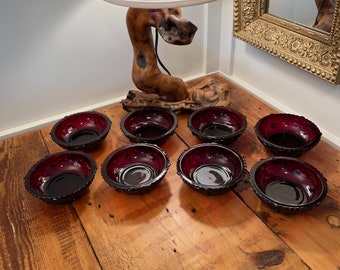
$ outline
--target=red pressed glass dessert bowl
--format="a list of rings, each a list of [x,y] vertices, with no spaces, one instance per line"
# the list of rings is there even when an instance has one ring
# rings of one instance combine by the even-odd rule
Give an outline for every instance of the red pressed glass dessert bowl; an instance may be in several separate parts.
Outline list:
[[[291,157],[285,157],[274,157],[262,160],[253,167],[250,172],[250,182],[255,193],[262,201],[276,211],[284,213],[298,213],[308,211],[320,204],[327,194],[327,181],[317,169],[311,165],[298,159]]]
[[[125,136],[133,143],[151,143],[160,145],[164,143],[174,132],[177,127],[178,123],[178,119],[174,113],[168,110],[162,108],[144,107],[130,112],[123,117],[120,124],[120,127]]]
[[[241,134],[246,130],[247,124],[246,118],[240,113],[232,109],[227,107],[222,107],[214,106],[212,107],[206,107],[192,113],[188,119],[188,123],[187,124],[193,135],[197,137],[203,142],[214,142],[223,144],[228,145],[237,140]]]
[[[93,111],[89,112],[82,112],[70,115],[65,117],[56,123],[51,130],[50,134],[54,142],[60,146],[68,150],[79,150],[87,152],[93,151],[99,148],[106,137],[111,127],[111,122],[108,117],[103,114]]]
[[[276,114],[271,114],[259,120],[255,126],[255,131],[258,138],[263,145],[271,152],[275,155],[296,156],[303,154],[313,148],[320,140],[322,134],[317,126],[309,120],[301,116],[291,114],[280,113]]]
[[[88,155],[82,152],[72,151],[66,151],[53,154],[47,156],[35,164],[28,172],[25,177],[25,189],[34,196],[47,202],[60,203],[68,203],[77,199],[82,196],[92,182],[97,168],[94,160]]]
[[[124,146],[113,151],[104,161],[102,165],[102,176],[107,183],[118,191],[120,191],[132,194],[140,194],[150,192],[154,187],[157,184],[164,178],[170,165],[169,159],[166,153],[159,147],[157,145],[144,143],[137,143]]]
[[[192,187],[194,189],[206,195],[218,195],[227,192],[233,186],[243,179],[246,172],[246,163],[242,156],[228,147],[214,143],[204,143],[192,147],[182,152],[177,162],[177,172],[185,183]]]

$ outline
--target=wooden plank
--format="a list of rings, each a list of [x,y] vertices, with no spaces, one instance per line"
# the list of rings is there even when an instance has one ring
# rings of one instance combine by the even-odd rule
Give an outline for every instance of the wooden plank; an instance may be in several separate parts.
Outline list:
[[[340,237],[339,230],[340,226],[339,219],[339,202],[334,200],[328,196],[323,203],[312,211],[308,213],[296,215],[285,215],[277,213],[267,207],[258,200],[250,188],[241,192],[241,196],[245,201],[266,224],[291,247],[292,250],[312,269],[339,269],[340,261]]]
[[[339,181],[340,177],[340,152],[324,141],[322,140],[315,148],[301,156],[299,158],[315,166],[328,180],[329,192],[324,202],[320,206],[309,213],[292,216],[288,216],[276,213],[259,202],[259,201],[250,188],[240,194],[247,204],[252,209],[266,222],[268,226],[284,240],[312,269],[338,269],[340,265],[340,189]],[[261,159],[272,156],[263,150],[263,146],[259,143],[253,130],[257,120],[266,115],[275,111],[260,100],[235,85],[233,87],[233,105],[239,110],[247,116],[251,130],[249,133],[252,137],[255,147],[243,146],[241,151],[244,151],[248,162],[251,166]],[[240,140],[236,146],[239,147],[244,143]],[[248,140],[244,145],[250,144]],[[261,152],[256,150],[261,148]]]
[[[23,177],[32,165],[43,157],[48,154],[47,150],[39,132],[36,131],[6,140],[0,141],[0,258],[0,269],[98,269],[98,264],[75,212],[72,206],[52,205],[45,203],[29,194],[25,189]]]
[[[113,150],[129,142],[121,132],[119,126],[120,119],[125,113],[119,105],[101,110],[113,120],[112,128],[102,148],[90,154],[95,158],[99,169],[88,193],[71,205],[53,205],[44,203],[27,193],[23,185],[23,177],[29,168],[46,154],[65,150],[54,144],[49,135],[51,127],[44,128],[41,132],[32,132],[0,142],[0,249],[0,269],[48,269],[52,268],[65,269],[113,269],[117,268],[162,269],[209,269],[259,269],[268,268],[291,269],[339,269],[340,250],[339,169],[340,153],[322,140],[312,151],[300,157],[318,168],[328,178],[329,192],[324,202],[310,213],[288,216],[276,213],[261,203],[252,190],[246,186],[224,195],[211,197],[199,194],[183,183],[176,172],[176,161],[181,152],[189,145],[200,143],[190,132],[186,125],[188,114],[179,115],[179,125],[175,134],[162,146],[169,156],[172,164],[165,178],[150,194],[134,196],[117,192],[105,183],[100,173],[100,166],[105,157]],[[229,146],[245,156],[249,169],[259,160],[270,156],[256,138],[253,128],[257,120],[275,110],[236,85],[230,82],[232,101],[230,106],[245,114],[248,120],[248,128],[238,141]],[[212,75],[215,79],[224,80],[220,76]]]
[[[313,269],[339,269],[340,263],[340,189],[339,181],[340,177],[340,152],[324,141],[322,141],[314,148],[298,158],[311,164],[321,171],[328,180],[329,193],[324,201],[320,206],[309,213],[292,216],[287,216],[276,213],[261,203],[250,187],[238,193],[245,202],[269,227],[274,232],[289,245],[291,249],[299,255],[307,265]],[[231,107],[241,112],[247,117],[248,123],[247,129],[237,142],[229,146],[242,154],[246,159],[249,170],[257,162],[272,155],[265,151],[264,148],[257,138],[254,129],[256,122],[261,118],[271,113],[277,112],[267,104],[252,95],[232,82],[229,82],[231,93]],[[190,144],[194,144],[199,141],[183,131],[180,135],[184,140]],[[186,121],[186,117],[182,117],[181,121]],[[217,79],[224,79],[217,76]]]
[[[231,99],[230,108],[237,110],[246,117],[248,124],[246,130],[236,142],[235,142],[228,146],[238,152],[246,158],[248,168],[251,168],[260,158],[266,158],[270,156],[265,150],[262,145],[258,140],[255,133],[254,128],[255,123],[262,117],[270,113],[275,113],[275,110],[235,84],[216,74],[208,75],[218,81],[224,82],[228,82],[230,91]],[[188,128],[180,131],[179,136],[190,145],[201,143],[199,139],[192,135]],[[190,114],[189,113],[178,116],[182,126],[187,126],[187,120]],[[195,79],[190,82],[195,85]]]
[[[73,204],[76,210],[103,269],[207,269],[258,269],[276,265],[282,269],[301,269],[306,268],[302,260],[297,256],[256,217],[233,192],[220,196],[210,197],[199,194],[183,183],[176,171],[176,161],[182,151],[188,147],[175,133],[162,147],[169,156],[172,165],[163,181],[150,193],[142,195],[129,195],[117,192],[105,183],[100,173],[97,173],[89,193]],[[126,113],[117,105],[102,110],[112,121],[112,128],[102,148],[92,153],[99,167],[106,156],[115,149],[129,142],[121,132],[119,126],[120,119]],[[50,127],[42,130],[47,146],[51,152],[61,150],[50,140],[49,133]],[[188,132],[182,120],[176,132],[180,134]]]

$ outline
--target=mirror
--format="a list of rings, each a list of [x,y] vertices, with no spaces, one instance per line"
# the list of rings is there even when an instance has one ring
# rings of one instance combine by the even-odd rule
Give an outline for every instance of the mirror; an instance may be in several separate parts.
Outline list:
[[[267,6],[267,13],[269,13],[290,21],[294,22],[299,23],[308,27],[315,27],[315,28],[326,32],[330,32],[332,25],[334,17],[335,5],[335,0],[269,0]]]
[[[334,0],[334,15],[331,19],[329,31],[321,30],[314,26],[316,18],[313,19],[313,25],[305,21],[301,21],[299,16],[289,17],[276,12],[275,9],[270,8],[276,3],[287,5],[293,1],[281,0],[234,0],[234,36],[275,56],[333,84],[340,84],[340,19],[339,10],[340,0]],[[319,0],[304,0],[305,3],[309,2],[314,8]]]
[[[318,12],[316,4],[314,4],[314,0],[270,0],[268,7],[267,13],[269,13],[290,21],[298,23],[304,25],[308,27],[313,27]]]

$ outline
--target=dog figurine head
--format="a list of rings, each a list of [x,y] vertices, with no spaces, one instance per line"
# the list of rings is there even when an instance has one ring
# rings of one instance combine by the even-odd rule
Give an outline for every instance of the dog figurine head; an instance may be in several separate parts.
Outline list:
[[[171,8],[167,9],[162,9],[162,12],[158,14],[161,16],[155,26],[162,37],[167,43],[178,45],[187,45],[191,43],[197,30],[197,28],[194,24],[189,21],[182,18],[181,9],[175,8]]]

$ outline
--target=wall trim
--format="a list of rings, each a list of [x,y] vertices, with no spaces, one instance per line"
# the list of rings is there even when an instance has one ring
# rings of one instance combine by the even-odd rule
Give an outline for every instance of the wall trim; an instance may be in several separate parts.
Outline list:
[[[257,97],[266,103],[270,106],[281,112],[285,112],[295,114],[299,114],[293,110],[285,105],[279,102],[258,89],[249,84],[245,82],[241,79],[234,75],[227,75],[221,72],[217,73],[221,76],[234,82],[244,89]],[[322,133],[322,139],[326,141],[326,142],[330,144],[338,150],[340,150],[340,138],[336,136],[332,133],[326,130],[319,126],[320,129]]]
[[[38,120],[33,122],[18,126],[14,128],[8,129],[0,132],[0,139],[4,139],[21,134],[27,132],[45,127],[46,126],[54,123],[60,119],[68,115],[76,113],[83,111],[90,111],[99,109],[110,105],[119,103],[123,98],[124,97],[120,97],[116,98],[91,105],[75,109],[75,110],[70,111],[60,114]]]
[[[124,96],[111,99],[98,103],[83,107],[79,108],[59,114],[55,115],[35,121],[6,130],[0,131],[0,140],[6,139],[27,132],[40,129],[46,126],[50,125],[54,123],[60,119],[68,115],[84,111],[88,111],[97,110],[111,105],[118,104],[126,97]],[[189,81],[203,76],[206,74],[201,73],[193,76],[189,76],[182,80]]]
[[[60,119],[68,115],[79,112],[83,111],[87,111],[96,110],[112,105],[120,103],[126,96],[122,96],[91,105],[79,108],[60,114],[45,118],[9,129],[0,132],[0,140],[6,139],[27,132],[34,130],[40,129],[46,126],[54,123]],[[259,98],[266,103],[279,111],[297,114],[295,111],[281,103],[254,87],[245,82],[241,79],[233,75],[228,75],[221,72],[216,72],[221,76],[232,81],[252,94]],[[321,127],[319,127],[323,135],[322,134],[323,139],[334,147],[338,150],[340,150],[340,138],[329,132]],[[184,81],[189,81],[205,75],[207,75],[203,73],[185,78]]]

